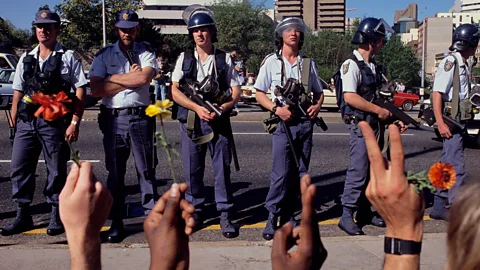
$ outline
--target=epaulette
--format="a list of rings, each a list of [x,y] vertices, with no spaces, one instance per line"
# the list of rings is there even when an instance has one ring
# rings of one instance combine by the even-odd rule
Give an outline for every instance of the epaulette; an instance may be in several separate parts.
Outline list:
[[[151,53],[154,53],[154,50],[150,43],[146,41],[143,41],[142,43],[145,47],[146,50]]]
[[[262,61],[260,67],[263,66],[267,59],[273,55],[275,55],[275,53],[271,53],[265,57]]]
[[[102,53],[107,49],[113,47],[113,45],[108,45],[104,47],[98,51],[97,52],[95,55],[95,57],[96,57]]]

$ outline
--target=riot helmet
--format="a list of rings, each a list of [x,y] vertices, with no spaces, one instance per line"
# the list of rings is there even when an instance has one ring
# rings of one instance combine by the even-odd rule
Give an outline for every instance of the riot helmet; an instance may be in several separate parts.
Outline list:
[[[188,7],[183,12],[182,16],[184,20],[187,25],[187,28],[189,32],[189,36],[192,37],[193,30],[200,28],[209,28],[213,30],[212,37],[212,43],[218,41],[217,36],[217,30],[215,20],[215,16],[213,12],[209,9],[201,5],[196,4]]]
[[[452,40],[452,44],[449,48],[450,51],[462,51],[471,48],[476,48],[478,45],[480,37],[480,33],[478,27],[473,24],[463,24],[456,28],[453,33]]]
[[[299,45],[299,50],[301,50],[302,45],[303,45],[305,33],[309,31],[307,26],[302,19],[295,17],[289,17],[284,19],[276,26],[275,31],[275,44],[278,49],[282,49],[281,48],[283,44],[283,35],[284,31],[289,30],[293,28],[297,31],[301,32],[301,35]]]
[[[372,18],[366,18],[361,21],[356,31],[352,40],[352,44],[369,44],[373,46],[381,37],[385,37],[384,42],[385,44],[388,39],[390,35],[394,33],[393,29],[382,19]]]

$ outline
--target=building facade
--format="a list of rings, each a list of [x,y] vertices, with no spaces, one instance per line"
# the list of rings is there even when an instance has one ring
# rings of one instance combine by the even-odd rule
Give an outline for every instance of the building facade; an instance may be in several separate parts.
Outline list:
[[[453,25],[453,29],[463,24],[466,24],[479,23],[480,19],[480,12],[453,12],[451,13],[438,13],[434,16],[437,17],[442,17],[440,18],[447,17],[452,18]]]
[[[480,1],[476,0],[463,0],[461,4],[461,8],[462,12],[476,12],[480,11]]]
[[[414,21],[418,21],[418,5],[415,3],[411,4],[409,4],[407,8],[404,10],[397,10],[395,11],[394,20],[394,24],[398,22],[402,17],[405,17],[413,19]]]
[[[418,37],[417,58],[422,59],[423,46],[425,45],[425,72],[428,77],[433,77],[436,71],[438,56],[440,54],[448,53],[448,49],[451,44],[453,19],[452,17],[435,17],[433,18],[427,18],[422,22],[420,24],[418,30]]]
[[[164,34],[188,34],[184,20],[182,18],[183,11],[189,6],[194,4],[207,5],[211,3],[211,0],[143,0],[144,8],[138,11],[139,18],[149,19],[153,20],[161,33]],[[248,0],[236,0],[239,2],[245,2]]]
[[[341,32],[345,31],[345,0],[275,0],[275,19],[278,21],[288,17],[297,17],[302,18],[309,28],[314,31],[321,30],[329,30]]]

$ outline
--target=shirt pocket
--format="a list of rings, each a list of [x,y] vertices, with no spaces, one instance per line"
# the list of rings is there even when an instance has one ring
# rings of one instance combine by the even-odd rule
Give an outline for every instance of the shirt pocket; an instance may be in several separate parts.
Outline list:
[[[275,74],[272,76],[272,80],[270,90],[272,91],[274,90],[276,86],[282,86],[282,78],[281,74]]]
[[[118,64],[108,64],[107,62],[107,69],[106,67],[107,73],[108,75],[119,74],[123,74],[123,68]]]

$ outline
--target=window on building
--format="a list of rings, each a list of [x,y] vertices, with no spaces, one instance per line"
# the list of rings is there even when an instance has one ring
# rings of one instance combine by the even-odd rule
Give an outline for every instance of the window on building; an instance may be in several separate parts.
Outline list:
[[[458,21],[462,22],[462,15],[460,15],[460,20]]]

